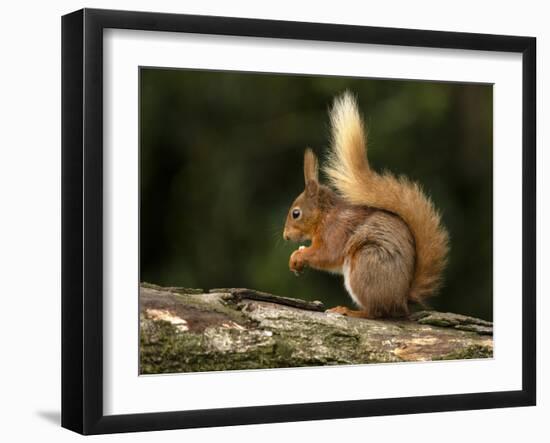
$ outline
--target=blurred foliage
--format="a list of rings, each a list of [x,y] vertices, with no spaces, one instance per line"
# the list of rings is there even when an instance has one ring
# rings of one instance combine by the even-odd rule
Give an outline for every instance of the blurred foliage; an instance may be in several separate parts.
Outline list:
[[[297,246],[283,242],[282,230],[289,205],[303,188],[302,159],[304,148],[310,146],[323,158],[329,139],[327,111],[335,95],[348,89],[356,94],[368,127],[369,139],[369,157],[374,168],[391,170],[420,182],[440,209],[451,236],[451,254],[443,291],[429,302],[435,308],[492,319],[492,85],[350,78],[142,68],[140,74],[140,125],[141,213],[140,218],[141,280],[166,285],[207,288],[224,287],[248,287],[282,295],[321,300],[329,306],[340,304],[351,306],[340,277],[312,270],[297,279],[288,269],[288,257]]]

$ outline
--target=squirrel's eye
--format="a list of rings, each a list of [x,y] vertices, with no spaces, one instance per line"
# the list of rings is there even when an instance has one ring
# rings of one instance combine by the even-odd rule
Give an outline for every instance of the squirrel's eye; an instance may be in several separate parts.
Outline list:
[[[298,219],[300,217],[301,213],[300,209],[296,209],[298,208],[292,210],[292,218],[294,219]]]

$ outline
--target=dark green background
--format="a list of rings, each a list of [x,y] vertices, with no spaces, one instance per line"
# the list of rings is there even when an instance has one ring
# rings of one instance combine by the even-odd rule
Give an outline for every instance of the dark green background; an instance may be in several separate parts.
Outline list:
[[[327,111],[335,95],[348,89],[357,95],[369,131],[369,158],[374,168],[405,174],[421,183],[441,210],[451,237],[451,254],[443,291],[429,302],[435,308],[492,319],[492,85],[485,85],[331,77],[282,75],[142,68],[140,86],[141,211],[140,216],[141,280],[164,285],[208,288],[225,287],[247,287],[287,296],[322,300],[329,306],[340,304],[351,306],[340,277],[312,270],[297,278],[288,270],[288,257],[297,246],[282,241],[282,230],[289,205],[303,188],[302,159],[304,148],[309,145],[322,157],[328,144],[329,134]]]

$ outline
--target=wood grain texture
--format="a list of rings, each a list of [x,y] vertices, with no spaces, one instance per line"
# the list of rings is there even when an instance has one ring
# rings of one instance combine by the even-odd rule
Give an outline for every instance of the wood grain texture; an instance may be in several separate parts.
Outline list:
[[[350,318],[324,311],[321,303],[288,298],[242,288],[224,288],[203,292],[188,288],[167,288],[143,283],[140,289],[140,370],[142,374],[291,367],[481,358],[491,358],[493,353],[492,324],[486,321],[457,314],[423,311],[413,314],[408,320],[374,320]]]

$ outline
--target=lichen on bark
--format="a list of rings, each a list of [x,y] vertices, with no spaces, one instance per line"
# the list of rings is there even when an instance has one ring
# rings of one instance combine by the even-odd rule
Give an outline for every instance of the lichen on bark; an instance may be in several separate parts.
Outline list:
[[[165,288],[150,284],[142,284],[140,288],[140,372],[144,374],[314,366],[480,358],[491,358],[493,353],[492,324],[483,320],[456,314],[425,311],[415,314],[408,319],[390,320],[377,320],[350,318],[324,311],[321,303],[286,298],[242,288],[224,288],[209,292],[187,288]]]

